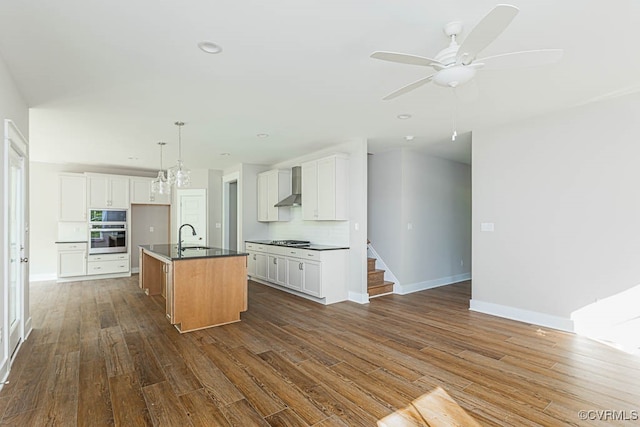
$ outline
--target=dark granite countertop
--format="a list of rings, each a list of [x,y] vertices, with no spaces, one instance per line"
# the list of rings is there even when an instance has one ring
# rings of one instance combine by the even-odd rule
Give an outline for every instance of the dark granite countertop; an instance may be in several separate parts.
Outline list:
[[[276,246],[294,248],[312,250],[320,251],[335,250],[345,250],[350,248],[347,246],[341,246],[321,245],[311,244],[307,246],[291,246],[271,244],[272,240],[247,240],[244,242]]]
[[[247,253],[227,249],[212,247],[200,247],[203,249],[190,249],[190,246],[185,246],[179,255],[176,244],[154,244],[152,245],[139,245],[140,248],[165,258],[175,261],[202,258],[228,257],[233,256],[247,256]]]

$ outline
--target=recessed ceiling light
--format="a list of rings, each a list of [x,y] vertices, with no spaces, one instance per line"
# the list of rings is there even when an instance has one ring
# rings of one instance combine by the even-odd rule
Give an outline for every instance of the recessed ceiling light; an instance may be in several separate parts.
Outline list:
[[[130,156],[129,155],[128,160],[138,160],[139,158],[134,156]]]
[[[403,120],[410,119],[412,117],[411,114],[400,114],[396,117],[399,119]]]
[[[414,140],[414,136],[410,135],[406,135],[408,136],[405,136],[405,140],[407,141],[411,141]]]
[[[219,155],[224,156],[230,156],[230,153],[224,152],[226,153],[222,153]]]
[[[260,133],[256,135],[257,137],[262,138],[266,138],[270,135],[265,133],[264,133]]]
[[[203,41],[198,43],[198,46],[203,52],[211,54],[217,54],[221,52],[222,52],[222,50],[221,46],[220,46],[215,43],[207,41]]]

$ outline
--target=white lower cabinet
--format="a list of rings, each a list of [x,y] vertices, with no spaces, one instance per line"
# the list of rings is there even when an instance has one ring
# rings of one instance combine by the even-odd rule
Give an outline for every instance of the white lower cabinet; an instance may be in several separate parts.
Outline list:
[[[303,273],[303,264],[301,260],[294,258],[286,258],[286,262],[287,280],[286,286],[296,290],[301,291],[303,287],[303,282],[304,278]]]
[[[104,274],[125,273],[130,271],[130,260],[128,252],[123,254],[111,254],[89,255],[87,266],[87,275],[98,275]]]
[[[267,259],[268,263],[267,267],[268,273],[268,281],[275,283],[285,286],[287,282],[287,269],[286,258],[280,255],[274,254],[269,254]]]
[[[302,290],[306,293],[318,297],[322,297],[321,263],[316,262],[306,261],[302,263],[303,269],[303,277]]]
[[[57,246],[58,253],[57,266],[57,274],[58,278],[66,278],[86,275],[87,267],[87,243],[80,242],[78,243],[58,243]]]
[[[248,261],[248,275],[253,278],[262,280],[305,294],[321,299],[327,304],[346,300],[348,295],[347,284],[347,262],[348,250],[331,250],[321,251],[262,244],[247,242],[245,246],[246,250],[249,254]]]

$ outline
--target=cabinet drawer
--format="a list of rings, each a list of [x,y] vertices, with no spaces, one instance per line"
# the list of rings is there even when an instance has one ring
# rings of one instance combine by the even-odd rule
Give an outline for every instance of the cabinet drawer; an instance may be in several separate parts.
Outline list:
[[[267,246],[262,244],[252,243],[248,243],[248,241],[245,245],[246,250],[248,250],[260,252],[267,252]]]
[[[110,261],[117,261],[124,260],[128,261],[129,259],[129,254],[127,253],[123,253],[119,254],[109,254],[93,255],[89,255],[88,259],[89,263],[93,262]]]
[[[283,248],[286,250],[282,254],[287,256],[311,260],[320,261],[321,259],[321,252],[317,251],[310,250],[297,248]]]
[[[91,275],[116,273],[125,272],[129,272],[129,264],[124,260],[116,260],[112,261],[108,261],[92,262],[88,263],[87,270],[87,274]]]
[[[87,248],[87,243],[58,243],[57,246],[58,251],[69,251],[86,250]]]
[[[320,261],[321,259],[321,252],[319,251],[305,250],[304,258],[307,259],[311,260]]]
[[[289,250],[290,248],[282,246],[271,245],[267,245],[268,253],[278,255],[289,255]]]

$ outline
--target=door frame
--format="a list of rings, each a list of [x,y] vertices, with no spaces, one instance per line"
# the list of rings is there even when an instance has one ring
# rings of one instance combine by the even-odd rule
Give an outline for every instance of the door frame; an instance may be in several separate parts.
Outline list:
[[[222,246],[229,249],[230,225],[229,210],[230,206],[229,199],[230,189],[230,185],[235,182],[237,186],[236,197],[236,232],[237,240],[236,245],[237,251],[241,251],[244,249],[241,241],[242,232],[241,234],[241,202],[240,177],[239,171],[222,176],[223,187],[222,196]]]
[[[0,378],[4,378],[19,351],[20,347],[32,330],[32,321],[29,310],[29,266],[27,262],[21,263],[21,285],[17,287],[19,320],[18,329],[19,341],[15,350],[11,353],[9,336],[10,332],[8,299],[9,285],[9,218],[8,213],[9,191],[10,155],[12,148],[22,159],[22,183],[23,187],[22,196],[22,209],[23,243],[24,249],[21,257],[28,259],[29,255],[29,188],[28,175],[29,155],[28,151],[29,147],[27,140],[12,120],[5,118],[4,123],[3,166],[3,174],[4,184],[2,189],[3,193],[3,250],[6,256],[4,258],[2,283],[3,307],[2,332],[2,360],[0,364]]]

